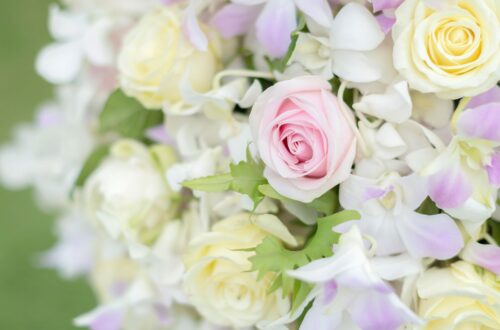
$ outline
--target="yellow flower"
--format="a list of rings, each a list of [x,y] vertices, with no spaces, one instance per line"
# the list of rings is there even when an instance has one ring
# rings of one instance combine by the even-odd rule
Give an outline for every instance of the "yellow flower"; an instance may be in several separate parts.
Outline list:
[[[219,39],[209,27],[202,27],[209,38],[208,50],[204,52],[196,49],[183,34],[182,27],[182,17],[179,9],[175,7],[159,8],[144,16],[132,30],[126,35],[118,60],[121,87],[127,95],[137,98],[146,107],[152,109],[162,108],[165,103],[172,104],[181,101],[180,86],[182,80],[186,79],[192,89],[198,92],[205,92],[211,89],[213,78],[220,67],[219,46]]]
[[[453,264],[448,268],[439,269],[435,268],[426,271],[417,284],[417,290],[420,298],[419,307],[419,315],[429,321],[424,329],[433,330],[468,330],[476,329],[481,330],[500,329],[500,280],[492,273],[463,261],[459,261]]]
[[[394,49],[394,63],[396,68],[408,81],[412,88],[425,93],[436,93],[440,97],[450,99],[480,94],[494,86],[500,78],[500,2],[496,0],[405,0],[395,13],[397,21],[393,29]]]
[[[191,242],[189,250],[185,258],[185,263],[187,271],[184,281],[184,287],[190,300],[201,314],[212,323],[223,326],[242,327],[254,326],[260,320],[274,320],[286,314],[289,309],[289,300],[282,297],[281,290],[267,294],[274,276],[270,274],[258,281],[255,272],[250,272],[251,264],[248,259],[255,252],[243,251],[257,246],[266,236],[273,235],[292,245],[296,245],[296,241],[277,217],[268,214],[258,215],[243,213],[229,217],[213,226],[212,231],[198,236]]]

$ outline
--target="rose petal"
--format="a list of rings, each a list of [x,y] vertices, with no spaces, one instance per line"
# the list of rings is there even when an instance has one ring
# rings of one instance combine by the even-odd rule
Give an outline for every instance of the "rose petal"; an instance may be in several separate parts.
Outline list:
[[[264,47],[271,57],[280,57],[286,54],[291,40],[291,33],[297,27],[295,6],[292,1],[286,0],[269,0],[257,20],[256,27],[257,38]]]

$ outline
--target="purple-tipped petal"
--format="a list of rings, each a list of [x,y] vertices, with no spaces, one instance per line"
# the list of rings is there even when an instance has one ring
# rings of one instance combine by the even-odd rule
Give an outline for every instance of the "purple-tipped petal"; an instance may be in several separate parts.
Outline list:
[[[295,0],[295,3],[298,9],[315,21],[315,22],[324,27],[329,27],[333,20],[333,14],[330,6],[327,0]]]
[[[295,5],[291,0],[269,0],[264,9],[257,20],[256,27],[257,38],[271,57],[277,58],[285,55],[289,47],[291,40],[291,34],[297,26]]]
[[[213,17],[211,20],[211,24],[217,29],[224,38],[229,38],[243,34],[247,32],[255,21],[261,8],[260,6],[248,6],[236,4],[228,4],[220,9]]]
[[[413,212],[405,215],[399,219],[398,228],[399,233],[410,255],[416,258],[431,257],[442,260],[448,259],[457,255],[463,246],[463,240],[461,232],[455,222],[447,214],[440,214],[429,216]]]
[[[398,8],[403,2],[403,0],[372,0],[373,10],[375,12],[382,11],[380,10],[394,9]]]
[[[488,175],[490,184],[496,188],[500,188],[500,153],[496,152],[498,153],[493,154],[491,160],[491,162],[486,168]]]
[[[392,17],[389,17],[383,14],[381,14],[376,16],[377,22],[379,23],[380,27],[385,34],[388,34],[392,29],[396,21],[396,19]]]
[[[486,92],[477,96],[473,97],[470,101],[467,106],[469,108],[475,108],[481,105],[492,103],[500,103],[500,86],[495,85],[493,88]]]
[[[488,103],[466,111],[462,113],[458,121],[457,126],[459,134],[475,138],[479,138],[493,141],[500,142],[500,102],[493,103]]]
[[[114,310],[110,311],[107,311],[97,316],[92,322],[89,326],[91,330],[120,330],[122,323],[123,315],[121,311]]]
[[[462,259],[469,262],[480,266],[500,276],[500,247],[488,244],[481,244],[477,242],[472,242],[467,244],[461,255]]]
[[[409,323],[419,323],[418,317],[407,307],[399,300],[395,294],[385,294],[374,291],[369,291],[359,295],[355,301],[348,307],[348,311],[354,321],[361,329],[368,330],[378,330],[376,329],[393,330],[398,329],[401,325]]]
[[[462,171],[459,166],[458,166],[440,171],[429,178],[429,196],[437,205],[439,207],[443,209],[448,209],[459,207],[471,196],[473,189],[472,185],[468,181],[466,176]]]

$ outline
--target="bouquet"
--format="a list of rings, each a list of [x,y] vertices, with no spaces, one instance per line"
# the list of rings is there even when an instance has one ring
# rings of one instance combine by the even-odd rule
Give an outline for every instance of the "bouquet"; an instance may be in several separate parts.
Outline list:
[[[499,0],[66,0],[50,7],[49,26],[54,42],[42,49],[35,62],[38,73],[55,86],[54,98],[39,108],[34,122],[17,127],[13,139],[0,150],[0,177],[5,185],[14,188],[33,186],[41,208],[57,215],[58,244],[43,255],[42,264],[56,269],[66,278],[85,276],[99,299],[99,305],[75,318],[75,324],[96,330],[217,329],[500,329],[500,216],[497,197],[500,180],[500,6]]]

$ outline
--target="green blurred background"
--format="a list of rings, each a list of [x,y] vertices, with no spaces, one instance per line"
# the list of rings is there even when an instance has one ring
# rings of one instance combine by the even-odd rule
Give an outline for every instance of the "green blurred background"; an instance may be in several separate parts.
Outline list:
[[[50,215],[42,214],[36,207],[30,191],[11,192],[0,187],[0,330],[59,330],[72,329],[72,318],[91,309],[94,304],[94,298],[84,280],[65,282],[52,270],[36,268],[35,263],[36,255],[52,246],[55,240],[52,230],[53,220]],[[9,139],[13,127],[18,123],[24,121],[31,121],[35,108],[52,94],[51,86],[36,75],[34,71],[34,59],[39,49],[50,40],[47,28],[47,16],[50,0],[2,0],[2,9],[0,13],[0,104],[1,108],[0,139],[2,143]]]

